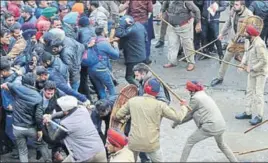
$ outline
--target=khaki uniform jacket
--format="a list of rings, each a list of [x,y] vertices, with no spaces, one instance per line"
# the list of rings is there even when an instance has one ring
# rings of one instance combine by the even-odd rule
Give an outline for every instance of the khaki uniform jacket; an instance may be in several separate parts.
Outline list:
[[[235,22],[235,18],[237,13],[232,9],[232,11],[231,11],[228,19],[225,23],[221,31],[221,33],[223,36],[229,34],[227,33],[231,30],[233,35],[234,34],[235,34],[234,28]],[[243,10],[241,15],[239,16],[238,21],[237,27],[236,31],[239,32],[240,27],[244,20],[248,17],[253,15],[253,14],[249,9],[245,7],[245,9]]]
[[[160,147],[160,131],[161,119],[164,117],[174,121],[179,121],[183,119],[188,111],[186,107],[177,111],[170,107],[165,103],[161,101],[154,99],[156,98],[147,94],[142,95],[144,96],[138,96],[130,99],[116,114],[116,119],[121,119],[130,114],[131,118],[131,129],[129,135],[129,149],[140,152],[152,152],[158,150]]]
[[[110,161],[108,162],[118,162],[116,163],[121,162],[135,162],[134,156],[133,152],[129,149],[128,148],[126,145],[124,148],[117,152],[110,155]]]
[[[199,91],[194,94],[191,98],[189,104],[192,110],[193,111],[189,112],[182,122],[175,122],[174,126],[190,121],[192,118],[195,122],[197,127],[202,130],[211,135],[217,135],[225,131],[226,124],[220,110],[214,100],[203,91]]]
[[[264,75],[265,77],[268,73],[268,52],[266,48],[265,42],[258,36],[253,40],[251,44],[250,45],[249,40],[246,41],[245,46],[246,51],[244,56],[243,57],[242,64],[246,66],[250,66],[253,71],[250,71],[250,75],[253,76]]]

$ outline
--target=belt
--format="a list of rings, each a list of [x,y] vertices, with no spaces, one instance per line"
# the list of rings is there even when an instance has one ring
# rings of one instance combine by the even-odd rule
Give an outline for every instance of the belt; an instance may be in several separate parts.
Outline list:
[[[192,19],[191,17],[190,19],[183,21],[181,21],[183,22],[179,24],[180,27],[185,25],[189,23]]]

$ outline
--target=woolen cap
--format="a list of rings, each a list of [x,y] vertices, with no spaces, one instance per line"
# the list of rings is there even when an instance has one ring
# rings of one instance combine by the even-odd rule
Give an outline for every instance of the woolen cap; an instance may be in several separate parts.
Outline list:
[[[28,5],[23,5],[25,6],[22,6],[21,10],[27,13],[33,14],[31,13],[33,13],[33,9]]]

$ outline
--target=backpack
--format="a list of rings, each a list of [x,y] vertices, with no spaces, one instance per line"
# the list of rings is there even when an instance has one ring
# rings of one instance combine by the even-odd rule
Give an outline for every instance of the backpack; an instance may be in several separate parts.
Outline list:
[[[102,41],[106,41],[102,39],[96,39],[96,44],[92,47],[90,47],[86,50],[85,51],[82,57],[82,66],[89,67],[91,67],[95,65],[100,62],[100,58],[99,60],[100,57],[98,53],[98,49],[97,46],[98,46],[97,44]]]

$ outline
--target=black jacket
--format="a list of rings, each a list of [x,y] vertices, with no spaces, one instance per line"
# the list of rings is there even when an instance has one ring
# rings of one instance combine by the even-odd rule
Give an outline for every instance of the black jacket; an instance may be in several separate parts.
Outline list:
[[[37,126],[37,130],[40,131],[42,126],[42,124],[38,123],[36,123],[36,119],[41,116],[42,116],[43,112],[42,106],[41,103],[42,99],[41,95],[37,92],[35,88],[27,85],[18,84],[12,83],[7,83],[9,90],[14,98],[14,103],[12,104],[13,110],[13,124],[16,126],[28,128]]]

